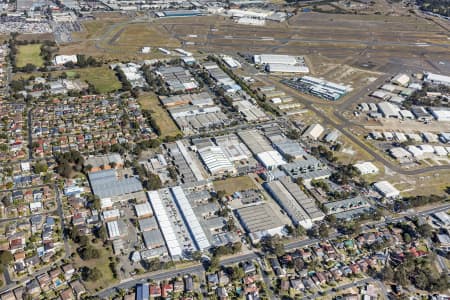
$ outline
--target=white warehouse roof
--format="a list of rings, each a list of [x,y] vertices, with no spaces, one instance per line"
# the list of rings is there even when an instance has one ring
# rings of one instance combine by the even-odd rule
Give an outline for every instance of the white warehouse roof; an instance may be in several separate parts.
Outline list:
[[[280,153],[274,150],[270,151],[259,153],[256,155],[258,159],[263,165],[266,169],[271,170],[281,165],[286,164],[286,162],[283,158]]]
[[[427,73],[426,75],[426,79],[424,79],[428,82],[439,84],[450,85],[450,76],[438,75],[440,74]]]
[[[149,216],[153,215],[153,212],[151,207],[149,203],[147,202],[140,204],[136,204],[135,207],[137,217]]]
[[[182,257],[182,250],[178,241],[176,235],[163,204],[159,195],[158,191],[148,191],[147,194],[150,202],[155,212],[155,216],[158,222],[159,226],[161,230],[168,249],[172,257]]]
[[[295,65],[298,63],[296,58],[294,56],[286,55],[265,54],[260,54],[262,55],[254,55],[253,59],[256,64],[278,64]]]
[[[191,205],[186,196],[183,190],[179,185],[175,187],[171,188],[171,192],[188,227],[192,236],[192,237],[196,244],[198,249],[202,251],[211,247],[211,245],[207,238],[205,233],[198,220],[193,210]]]
[[[212,175],[218,174],[226,172],[232,173],[236,171],[233,165],[220,147],[206,147],[198,151],[201,158],[208,170]]]
[[[273,73],[271,72],[288,73],[309,73],[309,68],[305,66],[287,64],[283,63],[268,63],[266,69],[267,71]]]
[[[400,193],[392,184],[387,181],[379,181],[374,184],[374,186],[384,197],[389,198],[394,198],[399,196],[401,194]]]
[[[354,166],[360,171],[362,175],[373,174],[374,174],[378,173],[379,169],[372,163],[370,162],[362,162],[364,163],[355,164]]]
[[[311,124],[303,134],[302,136],[316,140],[317,139],[321,136],[324,131],[324,129],[322,125],[318,124]]]

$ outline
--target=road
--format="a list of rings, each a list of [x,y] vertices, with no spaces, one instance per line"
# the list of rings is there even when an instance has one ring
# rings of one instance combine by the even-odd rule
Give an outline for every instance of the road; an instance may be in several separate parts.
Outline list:
[[[325,112],[314,105],[315,103],[304,98],[302,100],[305,107],[316,114],[332,127],[337,129],[350,140],[372,156],[376,161],[380,162],[393,171],[403,175],[419,175],[425,173],[434,172],[444,170],[450,170],[450,165],[445,165],[425,167],[418,169],[405,169],[396,163],[389,160],[385,155],[378,152],[361,141],[361,139],[349,130],[354,124],[344,117],[342,113],[346,108],[360,99],[367,93],[367,89],[365,87],[353,95],[342,104],[337,106],[337,110],[333,112],[333,116],[339,120],[339,123],[332,120]],[[271,78],[265,77],[264,78],[260,77],[261,81],[268,83],[266,84],[274,85],[274,84],[282,90],[292,95],[294,90],[287,86],[279,85],[278,81]],[[390,76],[382,76],[368,86],[372,90],[386,80]]]
[[[130,280],[124,281],[115,286],[107,288],[94,295],[104,299],[112,295],[117,289],[127,289],[135,286],[137,283],[144,282],[151,279],[152,280],[158,281],[186,274],[203,274],[204,270],[203,266],[199,264],[199,265],[178,269],[169,270],[155,273],[149,273]],[[412,212],[393,218],[388,218],[383,221],[370,223],[370,227],[378,227],[390,223],[394,223],[402,221],[407,217],[416,215],[423,216],[427,216],[437,212],[446,211],[450,209],[450,204],[446,204],[441,206],[424,210],[419,212]],[[221,260],[220,265],[224,266],[241,262],[258,259],[258,253],[252,252],[250,253],[242,254],[226,258]],[[284,245],[287,252],[295,249],[309,246],[319,242],[322,240],[314,238],[291,242]],[[367,278],[360,281],[352,283],[349,285],[361,284],[369,282],[381,283],[369,278]],[[342,236],[340,233],[333,233],[326,239],[333,239]],[[369,226],[362,226],[363,231],[370,230]],[[349,288],[344,285],[339,287],[339,289]],[[386,295],[387,292],[384,287],[383,291]]]
[[[65,258],[68,258],[71,254],[71,250],[68,239],[67,233],[65,229],[65,221],[63,205],[61,199],[60,191],[56,183],[54,187],[55,191],[55,195],[57,203],[57,211],[61,224],[61,237],[64,243],[65,251]]]

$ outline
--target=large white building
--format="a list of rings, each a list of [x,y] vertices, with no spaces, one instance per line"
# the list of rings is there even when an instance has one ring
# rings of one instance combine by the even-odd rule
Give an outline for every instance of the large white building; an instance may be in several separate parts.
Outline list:
[[[302,135],[304,137],[309,138],[313,140],[317,140],[322,134],[324,131],[324,129],[322,125],[318,124],[311,124]]]
[[[399,197],[400,193],[392,184],[387,181],[379,181],[374,184],[375,189],[383,196],[387,198],[395,198]]]
[[[77,55],[56,55],[54,59],[54,64],[57,65],[63,65],[69,62],[76,63],[77,63]]]
[[[281,165],[286,164],[286,162],[278,151],[273,150],[271,151],[267,151],[260,153],[257,154],[256,157],[267,170],[272,170]]]
[[[438,74],[429,73],[425,74],[425,81],[428,82],[436,84],[440,84],[450,86],[450,76],[440,75]]]
[[[288,55],[267,54],[263,54],[259,55],[254,55],[253,58],[254,63],[259,65],[274,64],[290,65],[294,65],[298,64],[296,57]]]
[[[450,108],[444,107],[433,107],[429,108],[429,110],[430,112],[437,121],[441,121],[448,122],[450,121]]]
[[[228,173],[234,173],[237,171],[233,165],[223,151],[221,147],[215,146],[206,147],[199,150],[198,152],[203,162],[207,168],[209,172],[213,175]]]
[[[309,68],[305,66],[298,65],[294,65],[282,63],[270,63],[266,65],[266,70],[271,73],[309,73]]]

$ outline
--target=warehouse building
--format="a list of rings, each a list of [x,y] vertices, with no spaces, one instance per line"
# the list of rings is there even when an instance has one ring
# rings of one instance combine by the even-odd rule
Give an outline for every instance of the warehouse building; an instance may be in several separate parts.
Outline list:
[[[228,134],[230,135],[220,136],[214,138],[215,142],[223,151],[226,156],[231,162],[240,161],[247,161],[251,157],[251,153],[249,149],[239,139],[235,134]]]
[[[276,64],[289,65],[293,65],[291,66],[298,64],[298,60],[295,56],[287,55],[267,54],[263,54],[259,55],[254,55],[253,58],[254,63],[259,65]]]
[[[308,76],[302,76],[304,77],[282,80],[281,82],[293,88],[305,93],[327,100],[335,101],[339,99],[343,96],[352,91],[352,87],[338,84],[322,79],[314,77]]]
[[[214,102],[211,96],[205,92],[195,94],[186,94],[170,96],[160,96],[159,99],[162,104],[167,108],[172,107],[191,104],[199,107],[204,106],[214,105]]]
[[[294,65],[279,63],[270,63],[265,66],[266,71],[272,73],[309,73],[309,68],[305,66],[298,65]]]
[[[251,130],[238,131],[238,135],[241,139],[247,146],[254,155],[264,152],[268,151],[272,151],[274,150],[272,146],[270,144],[267,139],[256,130],[251,129]]]
[[[391,103],[387,102],[379,102],[378,105],[379,112],[386,118],[400,118],[400,111],[399,107]]]
[[[276,168],[281,165],[286,164],[286,162],[283,158],[280,153],[274,150],[270,151],[267,151],[256,154],[256,157],[267,170],[272,170]]]
[[[286,212],[294,224],[298,224],[307,229],[311,228],[314,222],[322,220],[325,216],[318,208],[315,204],[314,200],[310,198],[288,177],[283,177],[278,180],[263,184],[264,186],[269,193]]]
[[[362,163],[358,163],[353,166],[358,169],[360,171],[361,175],[377,174],[379,171],[379,170],[373,163],[369,162],[364,162]]]
[[[141,204],[137,204],[133,207],[135,208],[136,216],[139,218],[147,218],[153,216],[153,212],[149,203],[147,202]]]
[[[393,83],[397,85],[405,87],[409,85],[410,79],[408,75],[401,73],[397,75],[390,81]]]
[[[358,218],[361,214],[366,213],[371,211],[371,206],[369,202],[361,196],[356,197],[343,200],[325,203],[324,206],[326,210],[328,215],[334,215],[338,219],[348,221],[354,220],[354,219]]]
[[[138,220],[139,228],[141,232],[153,230],[158,229],[158,225],[156,219],[157,218],[151,217],[149,218],[143,218]]]
[[[228,174],[236,174],[236,169],[227,157],[223,151],[221,147],[215,146],[210,147],[206,147],[198,150],[198,152],[202,161],[205,165],[211,175]]]
[[[283,228],[284,230],[285,225],[277,215],[275,211],[271,208],[269,204],[264,203],[262,204],[254,205],[241,208],[236,210],[236,215],[248,234],[251,240],[254,244],[258,243],[261,239],[267,236],[284,235]]]
[[[119,225],[119,221],[110,221],[112,222],[107,222],[106,224],[108,235],[110,240],[114,240],[120,238],[122,235],[123,234]]]
[[[374,184],[374,187],[383,197],[388,198],[396,198],[400,196],[400,191],[397,190],[392,184],[387,181],[379,181]]]
[[[168,67],[163,65],[154,72],[161,77],[165,82],[170,92],[174,93],[194,90],[198,88],[198,84],[189,72],[189,71],[181,67],[177,66],[172,66]]]
[[[331,174],[331,172],[327,165],[322,162],[313,156],[309,155],[304,156],[304,160],[299,160],[282,165],[281,168],[286,174],[290,176],[294,179],[301,178],[306,182],[313,180],[324,179],[328,178]]]
[[[304,149],[303,149],[299,143],[293,140],[285,138],[283,138],[278,141],[273,141],[274,145],[275,148],[286,158],[300,159],[304,157],[307,154]]]
[[[165,245],[163,237],[160,231],[158,230],[149,230],[151,231],[146,231],[142,232],[142,235],[145,247],[148,249],[152,249],[161,247],[165,247]]]
[[[450,108],[448,107],[430,107],[429,110],[433,117],[438,121],[446,122],[450,122]]]
[[[173,197],[181,214],[182,214],[183,219],[198,250],[203,251],[208,250],[211,246],[211,245],[208,239],[193,210],[191,205],[186,196],[183,190],[179,185],[170,189]]]
[[[106,210],[102,212],[103,218],[103,220],[107,222],[115,220],[118,220],[120,217],[120,211],[117,209],[113,209],[111,210]]]
[[[183,250],[181,246],[176,233],[179,228],[175,228],[175,224],[172,215],[167,212],[166,209],[170,209],[170,205],[171,201],[167,201],[161,197],[157,191],[149,191],[147,193],[154,212],[166,244],[167,248],[172,259],[178,259],[182,258],[183,254]]]
[[[448,86],[450,86],[450,76],[446,76],[437,74],[430,73],[426,73],[425,76],[425,82],[427,82],[435,84],[440,84]]]
[[[112,169],[101,171],[88,173],[89,180],[92,190],[93,194],[97,196],[101,199],[125,195],[140,191],[143,189],[141,182],[137,178],[133,177],[118,179],[116,171]]]
[[[302,137],[314,140],[317,140],[323,133],[325,129],[324,129],[322,125],[318,124],[313,124],[309,126],[302,135]]]

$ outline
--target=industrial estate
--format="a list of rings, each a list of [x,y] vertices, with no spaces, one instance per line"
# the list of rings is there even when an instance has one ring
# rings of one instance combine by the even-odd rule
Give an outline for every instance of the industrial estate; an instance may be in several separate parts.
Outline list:
[[[450,41],[449,4],[447,0],[356,0],[340,1],[200,0],[88,1],[80,0],[0,1],[0,299],[137,299],[365,299],[450,299]]]

